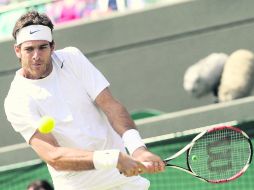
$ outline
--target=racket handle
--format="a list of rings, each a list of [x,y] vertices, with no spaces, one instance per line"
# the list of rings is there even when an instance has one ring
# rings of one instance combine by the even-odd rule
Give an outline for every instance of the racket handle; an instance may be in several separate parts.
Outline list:
[[[153,163],[151,162],[141,162],[144,166],[149,167],[149,166],[153,166]],[[167,161],[164,160],[163,163],[164,161],[165,166],[168,164]]]
[[[153,166],[152,162],[141,162],[145,167],[149,168],[150,166],[153,167]],[[171,166],[173,165],[169,164],[169,160],[163,160],[163,161],[166,167],[167,166]]]
[[[140,162],[146,167],[148,167],[153,165],[153,163],[151,162]]]

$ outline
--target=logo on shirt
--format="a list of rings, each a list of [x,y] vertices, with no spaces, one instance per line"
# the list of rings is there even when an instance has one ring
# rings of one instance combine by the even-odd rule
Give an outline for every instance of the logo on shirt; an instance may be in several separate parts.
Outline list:
[[[39,30],[31,31],[30,29],[30,34],[33,34],[39,31],[41,30]]]

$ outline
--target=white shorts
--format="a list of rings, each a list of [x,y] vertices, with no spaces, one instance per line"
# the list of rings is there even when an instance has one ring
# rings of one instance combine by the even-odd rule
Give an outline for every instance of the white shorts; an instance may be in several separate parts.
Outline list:
[[[140,177],[127,183],[125,183],[119,186],[112,188],[106,190],[148,190],[150,185],[150,184],[149,180],[148,180],[144,178]]]

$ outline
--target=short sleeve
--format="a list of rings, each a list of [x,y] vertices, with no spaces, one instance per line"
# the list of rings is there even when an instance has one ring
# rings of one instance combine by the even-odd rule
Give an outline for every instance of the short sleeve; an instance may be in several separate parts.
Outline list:
[[[99,93],[103,90],[110,85],[109,83],[102,73],[89,61],[79,49],[73,47],[69,47],[64,49],[67,53],[67,58],[69,62],[67,63],[72,69],[75,74],[81,82],[88,94],[91,98],[93,100],[95,100]]]
[[[37,124],[39,120],[39,115],[36,111],[35,106],[27,96],[27,98],[23,98],[12,96],[8,95],[10,96],[7,96],[4,103],[5,111],[8,120],[11,124],[15,131],[20,133],[28,144],[30,140],[30,139],[34,134],[37,128]]]

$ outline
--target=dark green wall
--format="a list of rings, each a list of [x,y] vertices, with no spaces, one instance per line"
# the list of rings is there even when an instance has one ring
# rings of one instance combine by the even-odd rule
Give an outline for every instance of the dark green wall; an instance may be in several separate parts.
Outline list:
[[[173,112],[203,105],[211,104],[213,100],[212,96],[208,96],[200,99],[196,99],[189,96],[184,90],[182,86],[183,75],[186,69],[200,59],[214,52],[221,52],[230,53],[240,48],[254,49],[254,13],[253,9],[254,5],[254,0],[202,0],[198,1],[192,1],[176,5],[159,7],[154,9],[150,9],[140,12],[133,12],[129,14],[116,15],[97,21],[83,23],[79,22],[56,29],[54,36],[58,48],[69,46],[75,46],[81,49],[89,58],[105,75],[111,83],[112,93],[126,105],[129,111],[144,108],[152,108],[161,110],[167,112]],[[1,138],[0,145],[12,144],[14,140],[8,136],[14,134],[6,119],[3,109],[3,102],[6,95],[15,70],[19,67],[17,60],[13,51],[13,41],[0,42],[0,52],[1,56],[0,67],[0,116],[2,132],[8,134]],[[21,141],[20,137],[16,134],[15,141]]]

